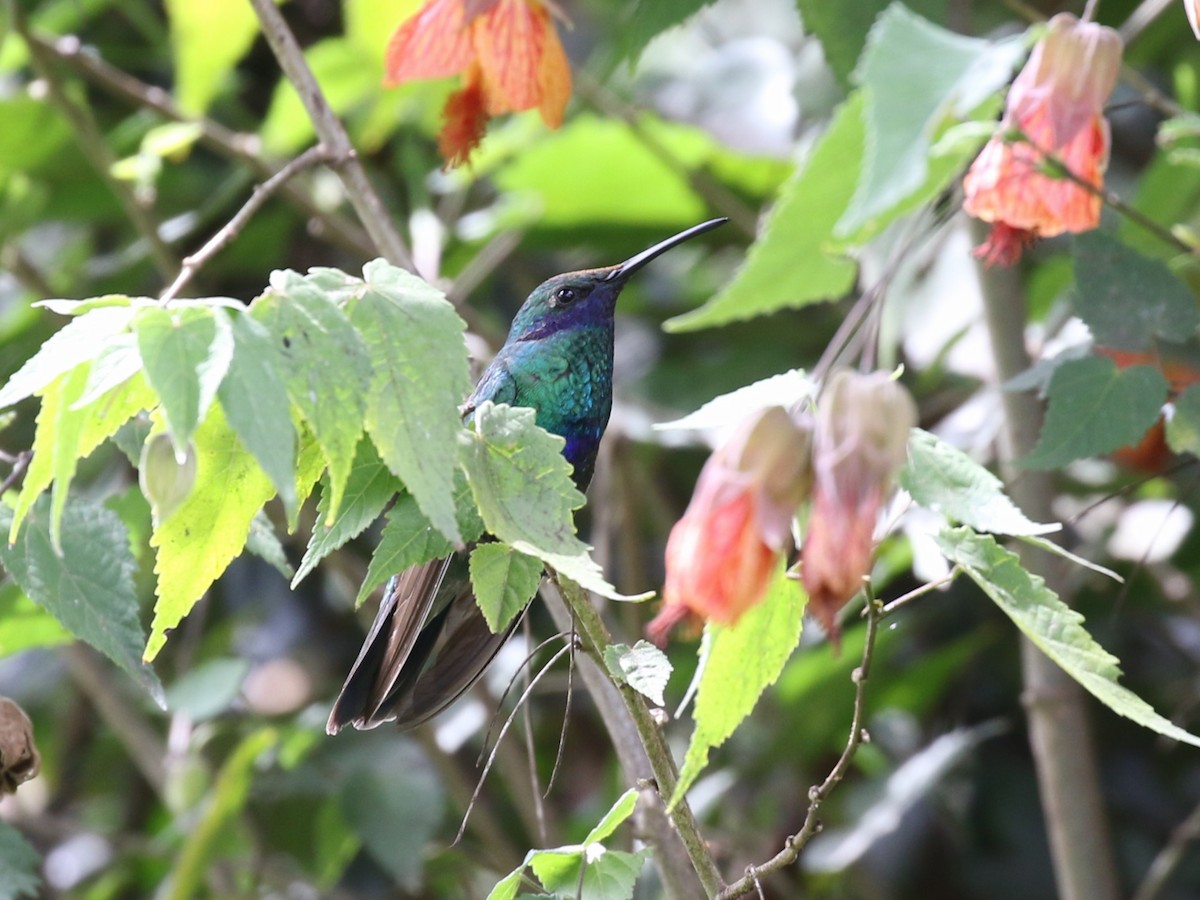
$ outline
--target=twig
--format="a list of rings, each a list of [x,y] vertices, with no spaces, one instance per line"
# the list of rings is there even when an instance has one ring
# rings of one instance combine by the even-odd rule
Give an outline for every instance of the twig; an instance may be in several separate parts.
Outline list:
[[[1162,891],[1171,875],[1182,860],[1188,845],[1200,838],[1200,804],[1192,810],[1185,820],[1174,829],[1169,840],[1153,860],[1143,880],[1131,900],[1155,900]]]
[[[1118,30],[1123,42],[1127,45],[1134,40],[1170,6],[1180,6],[1173,0],[1143,0],[1126,19]]]
[[[21,479],[28,467],[33,457],[33,450],[25,450],[18,453],[12,463],[12,468],[8,475],[0,485],[0,497],[11,488]]]
[[[677,773],[673,757],[660,728],[651,715],[641,695],[626,684],[616,685],[628,711],[650,764],[659,795],[666,801],[673,796],[677,780]],[[585,650],[605,674],[604,651],[612,643],[607,629],[585,591],[564,577],[555,574],[552,580],[558,589],[557,593],[569,608],[579,629]],[[722,886],[719,871],[701,835],[690,807],[685,797],[668,812],[687,851],[693,867],[708,897],[716,896]]]
[[[865,609],[866,631],[861,664],[852,673],[855,691],[851,725],[847,741],[840,757],[824,780],[810,789],[808,794],[809,804],[800,830],[786,839],[785,846],[775,856],[760,865],[748,867],[745,876],[727,887],[717,895],[718,900],[729,900],[746,895],[757,888],[761,891],[759,879],[794,863],[804,847],[823,828],[818,816],[822,804],[845,776],[859,747],[867,738],[864,726],[866,703],[866,690],[882,608],[875,599],[868,598]]]
[[[162,306],[177,296],[182,289],[209,260],[232,242],[253,216],[286,182],[300,172],[329,160],[331,155],[325,145],[317,144],[295,158],[266,181],[255,187],[251,196],[235,215],[196,252],[184,258],[179,273],[171,284],[160,295],[159,302]]]
[[[935,581],[929,582],[893,600],[882,606],[879,612],[880,618],[885,618],[900,608],[921,596],[941,588],[955,580],[962,572],[961,566],[956,564],[946,575]]]
[[[68,94],[61,78],[54,65],[54,55],[46,51],[44,43],[35,39],[29,31],[20,3],[8,3],[13,28],[21,35],[29,50],[31,66],[39,77],[45,82],[50,99],[67,120],[76,136],[80,150],[116,198],[147,247],[151,261],[164,279],[172,276],[177,268],[173,254],[159,233],[157,225],[149,211],[138,201],[128,184],[112,175],[112,167],[116,159],[87,108],[75,102]]]
[[[329,105],[300,48],[273,0],[250,0],[262,26],[264,34],[286,77],[295,89],[313,124],[320,143],[328,147],[334,158],[340,162],[337,168],[351,203],[378,250],[389,262],[412,271],[414,267],[410,252],[393,225],[382,202],[372,186],[343,126]]]

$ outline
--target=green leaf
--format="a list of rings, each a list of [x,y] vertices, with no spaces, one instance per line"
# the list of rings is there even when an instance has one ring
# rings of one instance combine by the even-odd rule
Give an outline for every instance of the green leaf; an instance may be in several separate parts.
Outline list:
[[[144,633],[138,618],[139,606],[134,579],[136,566],[125,527],[116,514],[101,506],[77,500],[67,504],[62,517],[62,556],[56,553],[50,541],[50,502],[44,496],[33,506],[21,535],[15,545],[0,541],[0,562],[24,592],[61,622],[66,629],[99,650],[142,685],[161,706],[163,702],[163,689],[152,669],[140,660]],[[0,528],[6,528],[13,513],[6,507],[0,505]]]
[[[258,21],[251,6],[241,0],[208,0],[198,3],[187,0],[167,0],[166,4],[175,72],[175,92],[178,105],[188,114],[199,115],[207,110],[234,66],[250,48],[258,33]]]
[[[785,183],[762,231],[733,280],[703,307],[667,321],[668,331],[683,331],[718,325],[842,296],[853,286],[857,271],[856,261],[840,254],[831,254],[826,246],[838,221],[854,193],[863,152],[862,93],[858,92],[845,102],[803,166]]]
[[[453,496],[457,438],[462,426],[458,409],[470,388],[469,366],[463,336],[465,325],[443,294],[420,279],[379,259],[365,266],[366,289],[352,305],[351,320],[366,340],[372,371],[365,423],[385,463],[406,485],[432,523],[456,545],[462,542],[457,526]]]
[[[325,456],[330,474],[331,496],[328,520],[337,513],[362,430],[371,368],[366,347],[350,321],[321,288],[293,272],[273,272],[270,291],[253,304],[252,314],[267,326],[284,361],[285,379],[289,396],[303,414]]]
[[[353,467],[346,484],[344,502],[331,524],[327,524],[330,492],[327,482],[323,487],[321,499],[318,504],[318,515],[306,552],[292,582],[293,588],[329,554],[362,532],[381,514],[386,506],[404,487],[381,461],[371,440],[364,436],[359,443]]]
[[[36,604],[14,583],[6,580],[0,587],[0,657],[12,655],[27,649],[42,647],[51,647],[71,642],[74,638],[53,616]]]
[[[900,485],[911,494],[917,503],[958,523],[966,524],[977,530],[1010,535],[1040,535],[1062,530],[1059,523],[1036,523],[1026,517],[1004,493],[1002,482],[966,454],[925,431],[914,428],[908,443],[908,461],[900,476]]]
[[[589,556],[590,547],[576,537],[572,512],[585,502],[571,480],[571,466],[562,455],[564,440],[535,426],[535,410],[494,404],[489,401],[477,408],[474,417],[476,432],[463,432],[462,459],[482,519],[489,532],[515,549],[538,558],[584,588],[614,599],[627,599],[606,582],[598,565]]]
[[[0,820],[0,900],[18,900],[18,898],[32,898],[38,896],[41,883],[38,873],[41,863],[40,854],[27,842],[19,831],[7,822]]]
[[[881,14],[872,27],[855,78],[863,90],[866,152],[857,190],[835,230],[841,234],[850,234],[905,200],[926,182],[934,137],[948,116],[965,116],[1008,82],[1013,69],[1025,52],[1021,37],[995,42],[960,36],[916,15],[897,1]]]
[[[545,888],[557,897],[578,897],[582,900],[628,900],[632,898],[636,880],[649,854],[648,850],[632,853],[609,850],[595,844],[591,851],[563,848],[538,852],[530,857],[529,864]],[[580,879],[581,865],[584,869]]]
[[[245,547],[246,551],[258,557],[269,564],[285,578],[290,580],[294,576],[294,572],[281,541],[269,517],[260,509],[252,519]]]
[[[765,599],[743,615],[734,627],[723,627],[709,623],[705,629],[712,637],[703,671],[700,675],[693,716],[696,723],[670,804],[673,808],[684,796],[707,763],[710,750],[721,745],[753,709],[763,692],[777,680],[800,638],[803,612],[807,599],[797,583],[785,575],[782,565]]]
[[[621,824],[628,819],[636,807],[639,792],[633,788],[629,788],[614,803],[610,809],[592,829],[582,843],[586,845],[603,841],[610,837]]]
[[[1166,423],[1166,439],[1171,449],[1178,453],[1189,453],[1200,456],[1200,385],[1193,385],[1181,393],[1174,402],[1174,414]]]
[[[206,806],[175,856],[175,864],[169,876],[172,895],[179,897],[202,896],[205,892],[209,867],[213,863],[224,840],[246,806],[253,780],[255,765],[260,757],[278,743],[278,735],[275,729],[267,728],[252,732],[240,742],[225,762],[206,795]]]
[[[796,0],[806,33],[815,35],[821,43],[826,61],[844,87],[849,87],[851,74],[855,68],[873,22],[891,0],[861,0],[848,4],[832,4],[822,0]]]
[[[653,425],[655,430],[702,430],[727,428],[741,421],[750,409],[758,409],[773,405],[790,406],[798,404],[806,398],[815,398],[816,387],[802,370],[795,369],[767,378],[714,398],[691,413],[675,420]]]
[[[611,674],[619,681],[627,684],[659,706],[665,705],[664,691],[672,672],[671,662],[660,649],[644,640],[640,640],[632,647],[622,644],[613,644],[605,649],[604,657],[606,666]]]
[[[267,329],[257,320],[243,313],[234,313],[231,317],[233,344],[233,353],[227,373],[218,390],[217,395],[229,423],[273,483],[290,518],[296,515],[299,504],[295,484],[296,434],[280,359]]]
[[[231,362],[233,351],[233,341],[226,314],[222,310],[200,306],[187,306],[174,310],[152,307],[141,310],[133,323],[147,380],[161,400],[168,432],[179,456],[187,446],[197,426],[203,419]]]
[[[1139,365],[1120,370],[1109,358],[1093,356],[1063,363],[1055,369],[1048,390],[1049,405],[1041,437],[1032,452],[1021,461],[1021,465],[1037,469],[1057,468],[1077,459],[1109,452],[1124,446],[1137,443],[1158,418],[1168,394],[1168,385],[1162,374],[1153,366]]]
[[[222,658],[207,660],[191,669],[169,686],[166,692],[167,707],[171,712],[183,712],[194,721],[203,721],[214,717],[229,709],[240,693],[242,685],[250,670],[250,662],[243,659]]]
[[[524,610],[538,590],[543,572],[543,564],[540,560],[516,551],[501,542],[486,542],[478,545],[471,551],[469,565],[471,581],[476,601],[491,631],[497,635],[505,630],[515,617]]]
[[[130,307],[102,307],[90,311],[75,318],[46,341],[34,356],[27,361],[0,390],[0,410],[40,391],[60,376],[81,364],[93,360],[103,352],[111,340],[127,328],[136,310]]]
[[[274,492],[269,479],[232,430],[220,406],[215,404],[195,434],[196,469],[195,484],[190,494],[169,518],[156,524],[150,543],[157,551],[155,570],[158,579],[155,612],[144,656],[151,661],[165,644],[167,632],[175,627],[245,546],[253,517]]]
[[[1195,334],[1200,318],[1192,292],[1162,261],[1143,256],[1109,233],[1097,230],[1073,237],[1072,245],[1076,285],[1071,294],[1075,311],[1088,326],[1098,344],[1125,350],[1143,350],[1150,346],[1156,336],[1180,343]]]
[[[1117,682],[1120,676],[1119,661],[1096,642],[1084,627],[1082,615],[1068,607],[1055,593],[1046,587],[1043,578],[1025,571],[1016,555],[998,545],[994,538],[961,528],[943,530],[935,539],[947,558],[961,567],[1031,641],[1083,687],[1116,713],[1158,733],[1195,746],[1200,746],[1200,736],[1193,735],[1160,715],[1141,698]]]
[[[677,0],[669,3],[638,3],[633,5],[632,13],[617,32],[614,50],[617,59],[636,64],[649,43],[660,34],[681,24],[714,0]]]

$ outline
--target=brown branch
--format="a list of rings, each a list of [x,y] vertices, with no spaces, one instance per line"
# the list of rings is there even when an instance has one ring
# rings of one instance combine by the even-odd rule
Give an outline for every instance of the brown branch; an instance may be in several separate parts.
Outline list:
[[[158,226],[150,212],[136,197],[128,184],[112,175],[112,167],[116,159],[87,108],[77,103],[69,96],[62,79],[55,67],[55,54],[47,52],[43,42],[35,39],[29,30],[20,3],[9,3],[10,16],[15,30],[21,35],[29,50],[31,66],[40,79],[44,80],[51,101],[65,117],[76,137],[80,150],[115,197],[146,245],[150,259],[163,278],[171,278],[177,267],[174,255],[159,233]]]
[[[1197,806],[1173,831],[1169,840],[1153,860],[1142,882],[1133,895],[1132,900],[1155,900],[1164,888],[1171,875],[1182,860],[1188,845],[1200,839],[1200,806]]]
[[[33,457],[33,450],[26,450],[19,452],[13,461],[12,468],[8,475],[0,485],[0,497],[16,484],[24,475]]]
[[[313,124],[320,143],[326,146],[339,164],[336,168],[340,175],[349,200],[378,250],[389,262],[410,270],[414,269],[411,254],[393,224],[381,200],[371,184],[342,124],[329,105],[309,66],[295,38],[273,0],[250,0],[262,26],[263,32],[287,79],[297,92]]]
[[[199,270],[218,253],[232,242],[253,216],[279,189],[298,173],[330,160],[330,155],[325,145],[318,144],[295,158],[266,181],[256,186],[250,198],[226,224],[195,253],[183,259],[179,273],[171,284],[160,294],[159,302],[164,305],[179,294],[183,287],[188,284]]]
[[[855,688],[852,720],[847,742],[840,757],[824,780],[818,785],[811,787],[808,794],[809,804],[800,830],[785,841],[785,846],[773,857],[760,865],[748,867],[744,876],[727,887],[717,895],[719,900],[731,900],[761,889],[758,881],[763,877],[793,864],[806,844],[822,830],[822,824],[818,817],[822,805],[836,786],[843,780],[860,745],[867,739],[864,727],[866,704],[866,686],[869,676],[882,608],[875,599],[869,598],[864,611],[866,619],[866,632],[861,662],[851,675]]]

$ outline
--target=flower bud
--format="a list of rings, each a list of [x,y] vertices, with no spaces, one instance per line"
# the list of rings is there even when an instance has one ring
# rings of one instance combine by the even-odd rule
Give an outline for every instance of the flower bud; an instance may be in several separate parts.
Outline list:
[[[139,466],[139,483],[143,493],[150,502],[156,521],[162,522],[186,499],[195,481],[196,461],[194,449],[189,443],[181,462],[168,435],[160,433],[149,436],[143,446]]]
[[[9,698],[0,697],[0,795],[15,793],[19,785],[35,777],[40,769],[40,758],[34,742],[32,723],[22,708]]]

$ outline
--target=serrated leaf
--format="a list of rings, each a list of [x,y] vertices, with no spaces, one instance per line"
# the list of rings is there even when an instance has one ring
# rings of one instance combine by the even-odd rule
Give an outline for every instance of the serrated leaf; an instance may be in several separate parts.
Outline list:
[[[977,530],[1010,535],[1038,535],[1061,531],[1061,523],[1037,523],[1027,518],[1006,495],[1000,480],[966,454],[920,429],[913,429],[908,444],[908,462],[899,477],[901,486],[911,494],[917,503],[958,523],[966,524]]]
[[[776,405],[791,407],[806,398],[815,396],[815,385],[802,369],[790,371],[767,378],[719,396],[706,403],[692,413],[675,420],[654,425],[655,430],[700,430],[728,428],[743,420],[750,410]]]
[[[847,256],[829,253],[826,245],[838,220],[853,195],[863,152],[862,96],[858,92],[842,104],[829,127],[803,165],[785,183],[767,221],[732,281],[701,308],[669,320],[664,327],[669,331],[684,331],[709,327],[842,296],[854,285],[858,264]]]
[[[292,423],[291,408],[282,371],[282,363],[268,330],[257,320],[243,313],[235,313],[231,316],[233,354],[226,374],[218,389],[217,395],[228,421],[245,446],[255,457],[276,488],[289,518],[296,516],[299,504],[295,483],[296,471],[296,430]]]
[[[866,151],[856,191],[835,230],[842,235],[852,233],[908,198],[926,182],[933,140],[944,120],[951,115],[964,116],[1005,85],[1024,52],[1023,38],[1015,37],[996,42],[966,37],[944,29],[912,12],[896,1],[879,16],[868,35],[867,45],[853,79],[863,88]]]
[[[693,714],[696,723],[670,804],[673,808],[681,800],[707,763],[710,750],[721,745],[754,708],[763,692],[777,680],[800,638],[803,612],[807,599],[797,582],[787,577],[781,566],[764,600],[749,611],[731,629],[708,623],[705,634],[712,634],[704,670],[700,676]]]
[[[126,330],[135,312],[130,306],[94,309],[75,318],[46,341],[34,356],[27,361],[0,390],[0,408],[8,407],[40,391],[60,376],[81,364],[95,359],[106,347],[111,339]]]
[[[826,60],[843,87],[849,87],[851,74],[854,70],[873,22],[891,0],[858,0],[850,4],[831,4],[823,0],[797,0],[797,6],[800,12],[806,34],[814,35],[820,41]]]
[[[1168,393],[1168,383],[1156,368],[1145,365],[1132,366],[1121,370],[1108,358],[1092,356],[1063,363],[1054,371],[1048,390],[1049,405],[1042,433],[1032,452],[1019,462],[1022,466],[1038,469],[1056,468],[1078,459],[1105,453],[1138,442],[1159,416]]]
[[[469,367],[463,335],[466,326],[442,293],[411,274],[377,260],[365,266],[366,289],[352,304],[351,320],[364,337],[372,364],[365,424],[386,464],[406,485],[432,523],[455,544],[463,542],[457,528],[453,498],[457,438],[462,426],[458,409],[470,387]]]
[[[540,584],[544,566],[540,560],[516,551],[501,542],[486,542],[478,545],[471,551],[469,565],[470,577],[476,601],[491,632],[498,634],[505,630],[514,618],[524,610],[535,594]]]
[[[535,410],[494,404],[488,400],[474,411],[475,433],[463,433],[462,460],[479,511],[489,532],[515,549],[538,558],[584,588],[614,599],[641,599],[622,596],[604,580],[600,567],[589,557],[590,547],[576,537],[572,512],[583,504],[584,498],[571,481],[571,466],[562,455],[564,440],[535,426]]]
[[[390,472],[380,459],[371,440],[364,436],[359,443],[354,463],[347,481],[342,505],[332,523],[328,524],[330,492],[327,483],[323,486],[321,499],[318,504],[318,516],[305,554],[292,582],[293,588],[329,554],[359,534],[381,514],[389,501],[404,489],[404,485]]]
[[[570,851],[565,849],[541,851],[530,858],[529,864],[545,888],[557,897],[578,897],[582,900],[628,900],[632,898],[636,880],[650,851],[646,850],[635,853],[605,849],[597,845],[590,854],[586,851]]]
[[[16,828],[4,821],[0,820],[0,900],[17,900],[28,897],[38,897],[41,884],[41,880],[38,873],[41,863],[41,856],[24,838]]]
[[[286,579],[292,579],[294,571],[289,561],[285,550],[270,520],[263,510],[259,510],[252,519],[245,546],[246,550],[269,564]]]
[[[136,334],[128,333],[121,333],[110,339],[104,349],[91,364],[86,387],[82,395],[76,402],[79,407],[88,405],[101,396],[132,378],[142,367],[141,357],[138,351]]]
[[[618,827],[631,816],[637,804],[638,792],[635,788],[630,788],[623,793],[613,804],[610,809],[590,831],[583,841],[584,846],[593,843],[603,841],[612,835]]]
[[[142,309],[133,322],[146,379],[161,401],[167,429],[178,454],[183,452],[206,413],[229,366],[233,352],[233,341],[226,313],[222,310],[198,306],[187,306],[174,310],[158,307]]]
[[[1195,334],[1200,318],[1192,292],[1162,261],[1144,256],[1111,234],[1100,230],[1074,236],[1072,247],[1076,285],[1071,294],[1074,310],[1088,326],[1098,344],[1125,350],[1144,350],[1157,337],[1181,343]]]
[[[619,681],[627,684],[659,706],[665,705],[664,691],[672,672],[671,662],[660,649],[644,640],[639,640],[635,645],[613,644],[605,649],[604,657],[606,666],[611,674]]]
[[[163,689],[152,669],[140,660],[144,634],[138,617],[139,605],[134,579],[136,566],[125,527],[116,514],[101,506],[78,500],[68,503],[63,513],[61,531],[62,556],[56,553],[50,541],[50,501],[44,496],[34,504],[18,541],[12,545],[0,541],[0,557],[5,569],[28,596],[57,618],[70,632],[99,650],[146,688],[160,706],[163,702]],[[7,527],[13,513],[6,507],[0,505],[0,527]]]
[[[1025,570],[1016,555],[998,545],[994,538],[961,528],[943,530],[935,539],[947,558],[961,567],[1031,641],[1083,687],[1112,710],[1158,733],[1195,746],[1200,746],[1200,736],[1193,735],[1160,715],[1146,702],[1118,682],[1120,675],[1119,661],[1095,641],[1085,628],[1083,616],[1069,607],[1046,586],[1042,578]]]
[[[363,427],[371,367],[365,344],[347,317],[321,289],[292,272],[274,272],[271,279],[272,290],[255,302],[251,314],[268,327],[282,360],[288,394],[304,416],[324,454],[330,471],[331,498],[329,515],[336,515]]]
[[[1200,385],[1193,385],[1185,390],[1174,400],[1174,411],[1166,426],[1166,439],[1171,449],[1178,453],[1189,453],[1200,456]]]
[[[218,404],[211,407],[207,418],[195,432],[196,474],[192,491],[169,518],[156,524],[150,543],[156,549],[157,603],[143,658],[151,661],[165,644],[167,632],[177,626],[218,577],[244,548],[254,515],[274,493],[270,480],[239,440]]]

